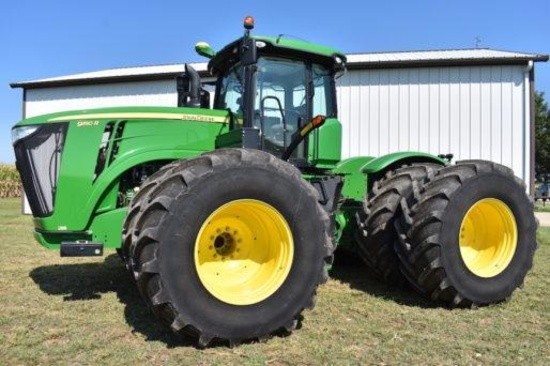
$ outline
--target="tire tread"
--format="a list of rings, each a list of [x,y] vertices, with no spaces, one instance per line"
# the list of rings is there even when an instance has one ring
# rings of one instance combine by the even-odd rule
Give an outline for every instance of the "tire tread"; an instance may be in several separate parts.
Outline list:
[[[239,338],[220,339],[202,331],[189,320],[183,318],[172,304],[172,300],[167,292],[163,290],[162,280],[159,275],[158,250],[160,244],[157,240],[160,220],[166,215],[173,214],[170,209],[170,203],[213,172],[230,168],[237,168],[244,164],[265,169],[267,165],[302,187],[310,199],[319,200],[318,192],[313,186],[303,179],[298,169],[265,152],[242,149],[222,149],[206,153],[195,158],[174,162],[162,168],[143,183],[142,188],[131,203],[128,215],[123,224],[123,249],[128,267],[133,271],[140,292],[155,314],[166,322],[175,333],[193,338],[200,348],[208,347],[214,339],[223,342],[228,342],[231,347],[237,345],[246,340]],[[323,224],[325,231],[323,247],[325,248],[325,264],[319,274],[316,287],[328,279],[327,269],[332,262],[333,254],[335,248],[330,231],[330,217],[318,202],[317,207],[317,217]],[[301,310],[290,319],[285,320],[280,329],[274,329],[268,334],[259,335],[256,339],[264,339],[283,331],[290,332],[298,326],[303,308],[312,308],[315,304],[316,290]]]
[[[491,162],[480,160],[466,160],[440,170],[431,178],[425,181],[420,187],[420,196],[401,201],[403,215],[400,219],[395,221],[395,227],[401,240],[395,242],[395,249],[401,261],[400,269],[404,276],[416,290],[436,301],[444,303],[451,307],[467,307],[472,308],[491,303],[476,303],[457,290],[449,281],[446,271],[441,262],[441,250],[445,244],[440,241],[440,234],[443,223],[443,217],[453,195],[469,180],[487,174],[497,174],[506,179],[512,179],[520,188],[525,190],[525,183],[515,176],[510,168]],[[512,289],[518,288],[522,279],[516,279],[516,283],[510,283]],[[530,262],[524,264],[528,272],[532,266],[532,256]]]
[[[418,180],[422,181],[433,175],[436,170],[442,166],[426,163],[406,166],[387,172],[383,178],[374,182],[371,192],[364,198],[362,210],[357,213],[358,229],[356,237],[360,255],[367,266],[371,268],[375,274],[388,283],[395,285],[403,285],[407,283],[399,268],[400,262],[395,252],[393,242],[398,240],[393,222],[401,213],[400,199],[416,194],[415,183]]]

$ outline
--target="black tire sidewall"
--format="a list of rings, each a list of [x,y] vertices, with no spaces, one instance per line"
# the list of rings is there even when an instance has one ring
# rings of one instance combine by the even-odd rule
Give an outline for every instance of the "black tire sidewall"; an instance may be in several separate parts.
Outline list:
[[[246,166],[229,169],[219,169],[194,181],[186,192],[178,196],[170,206],[170,210],[161,223],[159,240],[162,244],[159,250],[161,281],[178,313],[184,319],[193,319],[193,325],[202,332],[225,338],[248,338],[268,334],[282,326],[281,322],[292,321],[308,304],[314,295],[324,263],[324,228],[318,217],[317,203],[305,190],[305,181],[279,173],[271,167]],[[255,199],[271,205],[285,218],[291,229],[294,241],[294,259],[289,273],[284,283],[274,294],[257,304],[238,306],[222,302],[209,293],[202,284],[195,269],[194,254],[195,240],[201,227],[210,214],[224,204],[239,199]]]
[[[536,243],[534,236],[532,207],[522,186],[518,184],[512,177],[493,173],[482,175],[477,175],[466,181],[451,197],[443,215],[440,236],[442,265],[445,270],[449,282],[460,294],[478,304],[486,304],[506,299],[522,282],[531,265]],[[460,229],[463,219],[470,208],[477,202],[486,198],[495,198],[505,203],[511,209],[516,221],[518,234],[516,251],[510,263],[504,271],[490,278],[479,277],[470,271],[466,266],[460,253],[459,241]]]
[[[419,163],[409,166],[405,166],[391,172],[391,176],[378,180],[380,192],[373,192],[366,194],[363,200],[363,208],[367,207],[374,212],[370,215],[364,214],[367,218],[364,223],[364,229],[356,235],[359,253],[366,265],[387,282],[391,284],[402,285],[406,280],[399,267],[400,261],[397,255],[394,243],[398,240],[398,235],[395,229],[394,221],[401,215],[400,204],[402,199],[410,200],[413,193],[413,182],[417,180],[423,182],[432,169],[436,170],[443,166],[429,163]],[[377,208],[380,212],[373,211]]]

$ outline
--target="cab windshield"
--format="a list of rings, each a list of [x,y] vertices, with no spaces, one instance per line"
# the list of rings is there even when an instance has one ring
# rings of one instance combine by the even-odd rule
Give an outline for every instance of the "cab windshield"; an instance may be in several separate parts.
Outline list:
[[[244,111],[243,110],[243,103],[244,81],[243,83],[244,76],[243,69],[239,63],[231,68],[223,77],[219,86],[219,95],[216,102],[215,109],[229,109],[234,114],[238,115],[238,118],[242,121]]]

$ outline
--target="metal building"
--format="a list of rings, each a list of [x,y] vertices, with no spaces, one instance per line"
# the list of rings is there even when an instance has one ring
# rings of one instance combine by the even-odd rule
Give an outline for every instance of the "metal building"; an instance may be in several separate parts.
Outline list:
[[[413,150],[429,152],[434,154],[453,153],[456,160],[482,158],[510,166],[531,188],[534,183],[534,62],[547,61],[549,56],[487,49],[351,54],[348,58],[348,71],[337,81],[339,112],[339,118],[343,125],[343,157],[362,155],[376,156],[397,151]],[[27,117],[64,110],[93,108],[111,106],[175,106],[177,102],[175,76],[184,71],[184,64],[114,69],[11,84],[23,89],[23,115]],[[205,83],[215,80],[207,74],[206,63],[195,63],[194,66],[200,73]]]

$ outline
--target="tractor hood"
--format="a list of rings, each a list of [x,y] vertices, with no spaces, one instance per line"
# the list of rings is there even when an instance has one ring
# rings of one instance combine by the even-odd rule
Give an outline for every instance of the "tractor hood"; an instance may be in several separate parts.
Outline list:
[[[109,119],[126,119],[139,120],[143,119],[166,120],[181,120],[205,122],[218,122],[222,123],[226,122],[227,112],[206,109],[190,108],[162,107],[117,107],[113,108],[101,108],[95,109],[67,111],[42,115],[25,119],[17,123],[13,128],[15,129],[21,126],[25,126],[52,123],[73,121],[80,122],[94,122],[90,120]]]
[[[125,205],[121,199],[131,188],[122,188],[133,176],[134,169],[153,163],[160,165],[170,161],[187,158],[215,149],[216,138],[228,129],[228,112],[204,109],[159,107],[123,107],[63,112],[33,117],[19,122],[12,130],[13,142],[16,161],[33,215],[39,241],[45,245],[57,245],[64,240],[98,240],[107,246],[120,244],[120,227],[115,227],[107,239],[104,234],[91,238],[104,230],[97,229],[102,223],[100,215],[125,215]],[[54,233],[47,237],[42,232]]]

